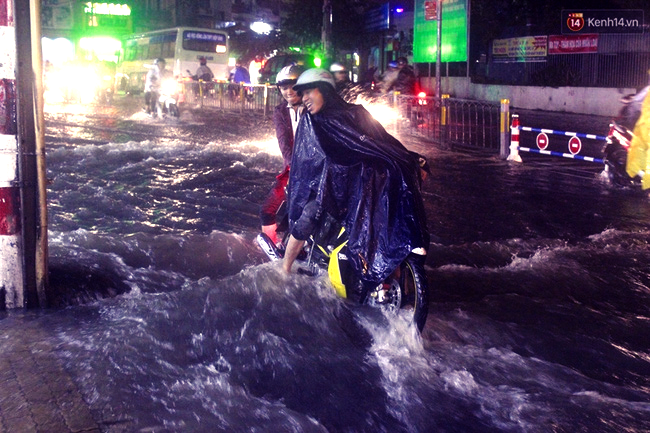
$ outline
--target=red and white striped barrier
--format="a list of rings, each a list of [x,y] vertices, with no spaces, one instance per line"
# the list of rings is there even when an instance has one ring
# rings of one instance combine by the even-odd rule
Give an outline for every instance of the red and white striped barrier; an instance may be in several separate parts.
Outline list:
[[[519,154],[519,125],[520,127],[518,114],[512,114],[511,133],[510,153],[507,158],[508,161],[523,162]]]
[[[14,23],[13,0],[0,0],[0,159],[0,309],[11,308],[21,308],[25,306],[22,252],[21,211],[18,165],[18,146],[16,126],[16,35]]]

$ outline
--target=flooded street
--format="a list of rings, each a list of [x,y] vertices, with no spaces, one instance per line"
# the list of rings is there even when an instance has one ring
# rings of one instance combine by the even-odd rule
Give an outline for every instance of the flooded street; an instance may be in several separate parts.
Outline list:
[[[339,299],[327,282],[301,275],[283,276],[276,263],[268,263],[253,240],[259,229],[259,206],[283,164],[270,121],[250,114],[224,113],[214,109],[184,111],[179,119],[152,120],[140,110],[141,100],[122,98],[112,107],[51,106],[46,109],[50,274],[60,307],[39,314],[12,312],[0,319],[0,331],[26,321],[40,326],[105,432],[645,432],[650,430],[650,226],[650,198],[637,191],[616,189],[604,183],[595,164],[523,156],[524,164],[513,164],[476,151],[451,151],[412,137],[402,137],[404,145],[427,156],[432,171],[423,188],[432,241],[426,263],[430,289],[429,319],[420,337],[403,317],[389,315]]]

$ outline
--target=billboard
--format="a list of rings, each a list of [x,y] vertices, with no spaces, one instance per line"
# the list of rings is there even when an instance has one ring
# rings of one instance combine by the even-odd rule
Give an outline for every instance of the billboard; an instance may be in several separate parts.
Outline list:
[[[444,0],[442,8],[441,49],[441,62],[458,62],[467,60],[467,0]],[[437,23],[435,11],[437,0],[415,0],[414,25],[413,61],[421,63],[436,62],[437,58]]]
[[[495,39],[492,44],[492,57],[494,62],[531,62],[546,61],[547,51],[547,36],[532,36],[503,39]]]
[[[581,34],[579,35],[550,35],[548,41],[548,54],[577,54],[598,53],[598,44],[599,34]]]

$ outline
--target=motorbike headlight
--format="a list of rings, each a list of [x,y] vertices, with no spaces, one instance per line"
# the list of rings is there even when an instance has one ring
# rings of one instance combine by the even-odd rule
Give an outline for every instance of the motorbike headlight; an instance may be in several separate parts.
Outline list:
[[[176,89],[177,83],[175,80],[169,79],[163,81],[161,87],[162,92],[167,95],[176,93]]]

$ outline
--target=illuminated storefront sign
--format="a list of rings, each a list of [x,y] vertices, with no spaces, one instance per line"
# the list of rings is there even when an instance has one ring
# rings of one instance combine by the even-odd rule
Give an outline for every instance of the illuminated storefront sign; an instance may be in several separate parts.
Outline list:
[[[84,9],[84,13],[88,14],[105,15],[109,15],[130,16],[131,12],[131,8],[125,4],[100,3],[86,2]]]

